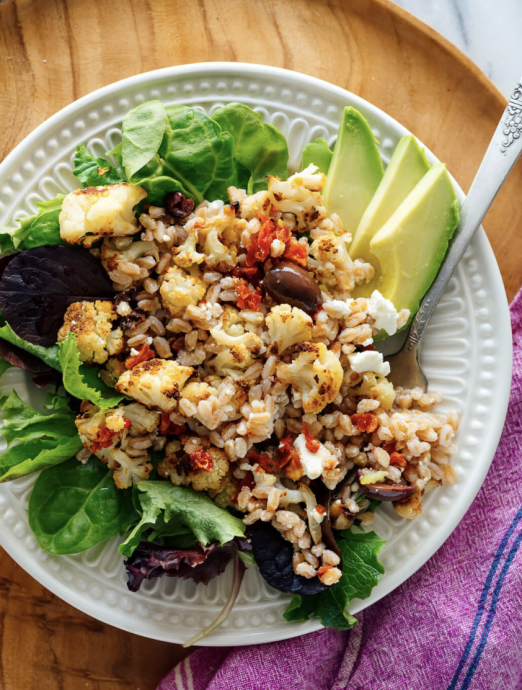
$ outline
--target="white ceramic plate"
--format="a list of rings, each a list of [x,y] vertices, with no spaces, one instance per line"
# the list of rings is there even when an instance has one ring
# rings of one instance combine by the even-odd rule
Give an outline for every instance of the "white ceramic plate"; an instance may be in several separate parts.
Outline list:
[[[210,63],[169,68],[133,77],[98,90],[65,108],[38,127],[0,164],[0,225],[8,225],[19,215],[35,213],[35,202],[73,189],[76,184],[70,168],[75,146],[83,142],[99,156],[119,141],[121,120],[131,107],[155,97],[167,104],[185,103],[200,106],[207,112],[231,100],[246,103],[283,131],[289,142],[291,167],[297,169],[304,144],[318,137],[334,140],[344,105],[358,107],[372,125],[386,163],[406,129],[377,108],[341,88],[301,74],[265,66],[225,63]],[[511,334],[507,303],[499,270],[484,231],[480,231],[454,276],[428,328],[422,354],[423,364],[432,388],[444,392],[443,409],[456,409],[463,415],[454,464],[459,481],[453,486],[431,492],[426,501],[423,515],[411,523],[400,518],[390,509],[378,510],[373,528],[388,542],[381,556],[387,572],[368,600],[355,602],[351,608],[354,614],[381,598],[409,578],[443,543],[462,518],[481,485],[492,460],[504,422],[511,379]],[[30,574],[58,596],[84,612],[104,622],[147,637],[181,643],[207,624],[224,602],[230,583],[229,573],[205,586],[166,578],[144,583],[139,594],[128,593],[122,559],[117,552],[117,538],[77,556],[55,557],[40,550],[27,524],[27,504],[34,476],[0,486],[0,544]],[[289,597],[267,587],[255,568],[248,569],[238,601],[230,617],[218,631],[203,641],[207,645],[241,645],[289,638],[320,628],[316,621],[290,625],[281,618]],[[25,401],[35,404],[42,398],[20,370],[9,370],[1,381],[3,395],[14,386]],[[438,160],[427,150],[431,162]]]

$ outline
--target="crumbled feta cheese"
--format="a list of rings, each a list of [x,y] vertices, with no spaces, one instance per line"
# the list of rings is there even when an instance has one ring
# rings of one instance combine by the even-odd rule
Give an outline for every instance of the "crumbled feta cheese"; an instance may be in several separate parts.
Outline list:
[[[150,336],[146,338],[146,342],[148,345],[152,344],[153,340]]]
[[[73,326],[77,324],[78,323],[74,320],[72,320],[71,322],[71,326],[72,324]]]
[[[131,356],[135,356],[138,355],[138,350],[135,348],[131,348],[130,352]]]
[[[382,376],[387,376],[390,372],[390,366],[388,362],[384,362],[382,353],[375,351],[363,351],[365,352],[355,353],[348,355],[348,357],[352,370],[357,373],[361,373],[369,371],[374,372]]]
[[[326,463],[332,459],[332,455],[323,444],[319,444],[319,448],[316,452],[312,452],[306,448],[306,439],[304,434],[300,434],[294,441],[294,446],[298,453],[302,468],[305,474],[311,479],[315,479],[321,476]]]
[[[312,515],[316,522],[320,524],[324,519],[326,514],[327,513],[318,512],[317,507],[313,509]]]
[[[165,234],[163,236],[163,240],[164,242],[168,242],[170,239],[169,235]]]
[[[396,334],[397,329],[397,322],[398,314],[396,308],[390,300],[385,298],[379,291],[375,290],[368,301],[368,312],[375,321],[375,328],[386,331],[390,335]]]
[[[365,347],[367,347],[373,343],[373,338],[370,337],[361,344]]]

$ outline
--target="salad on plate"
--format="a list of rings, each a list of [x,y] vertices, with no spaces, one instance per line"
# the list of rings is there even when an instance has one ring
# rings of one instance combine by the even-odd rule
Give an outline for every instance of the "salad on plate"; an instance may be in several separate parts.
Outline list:
[[[206,584],[233,563],[234,576],[230,596],[215,621],[186,644],[198,641],[225,620],[237,597],[246,567],[257,567],[270,586],[293,595],[284,615],[289,622],[317,617],[325,627],[346,629],[357,623],[347,608],[352,599],[367,597],[385,572],[378,556],[385,542],[369,528],[381,503],[389,502],[400,516],[411,520],[421,513],[425,492],[456,480],[451,461],[459,422],[457,412],[437,413],[438,393],[393,387],[393,373],[375,344],[406,327],[437,273],[458,222],[458,202],[444,164],[430,165],[413,135],[402,137],[385,171],[375,138],[361,112],[345,107],[333,150],[322,138],[305,146],[300,171],[288,171],[288,145],[282,133],[245,105],[230,102],[210,115],[192,106],[166,106],[154,99],[135,108],[123,119],[120,144],[103,158],[94,157],[86,145],[77,146],[72,168],[80,186],[68,194],[40,202],[36,213],[0,230],[1,374],[12,365],[30,372],[34,385],[50,391],[45,409],[33,409],[14,390],[2,400],[3,434],[7,447],[0,457],[0,483],[39,472],[29,500],[28,522],[42,550],[61,555],[79,553],[118,534],[130,591],[137,592],[144,581],[167,575]]]

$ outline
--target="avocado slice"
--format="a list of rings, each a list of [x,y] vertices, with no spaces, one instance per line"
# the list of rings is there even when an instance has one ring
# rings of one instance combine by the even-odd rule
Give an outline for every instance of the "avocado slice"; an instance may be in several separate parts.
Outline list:
[[[383,166],[376,140],[369,125],[361,113],[351,107],[345,107],[340,125],[327,180],[323,193],[325,206],[329,215],[335,213],[339,215],[347,232],[354,233],[383,176]]]
[[[355,233],[349,252],[352,259],[358,258],[371,263],[376,267],[376,258],[370,253],[370,242],[378,230],[382,227],[430,168],[428,160],[413,135],[406,135],[399,142],[394,152],[381,182],[375,194],[363,215]]]
[[[329,169],[333,153],[326,140],[319,138],[312,142],[308,143],[303,150],[302,155],[302,169],[307,168],[311,163],[317,166],[320,172],[327,174]]]
[[[369,285],[371,293],[376,288],[399,309],[407,308],[414,314],[418,309],[420,301],[434,280],[443,261],[451,238],[459,222],[459,204],[451,181],[444,164],[438,162],[429,170],[388,220],[370,241],[370,251],[378,259],[379,269]],[[352,296],[360,296],[357,288]]]

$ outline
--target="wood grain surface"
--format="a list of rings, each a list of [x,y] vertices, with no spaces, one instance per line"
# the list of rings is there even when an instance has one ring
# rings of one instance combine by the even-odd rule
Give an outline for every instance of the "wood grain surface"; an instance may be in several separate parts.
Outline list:
[[[469,186],[504,107],[505,99],[471,61],[435,32],[385,0],[4,0],[0,5],[0,160],[40,122],[78,97],[124,77],[166,66],[205,61],[239,61],[275,65],[307,73],[345,87],[382,108],[412,131],[442,159],[465,190]],[[159,680],[185,652],[179,646],[146,640],[95,621],[50,594],[1,551],[0,556],[0,690],[105,690],[128,689],[153,690]],[[517,165],[486,219],[486,228],[502,272],[508,297],[512,298],[522,283],[522,206],[518,189],[522,188],[522,165]]]

